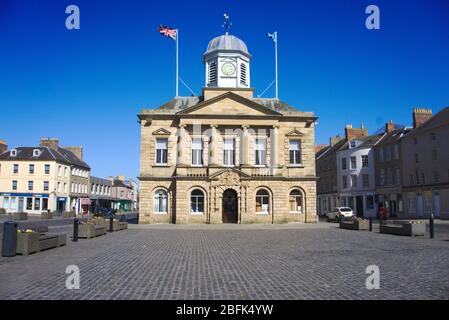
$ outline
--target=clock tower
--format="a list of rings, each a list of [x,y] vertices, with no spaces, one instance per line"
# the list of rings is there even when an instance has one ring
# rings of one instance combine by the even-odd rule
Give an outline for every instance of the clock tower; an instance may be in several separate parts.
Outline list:
[[[246,44],[238,38],[226,32],[225,34],[215,38],[210,41],[206,52],[204,55],[205,71],[205,87],[214,88],[250,88],[250,64],[251,56],[248,51]]]

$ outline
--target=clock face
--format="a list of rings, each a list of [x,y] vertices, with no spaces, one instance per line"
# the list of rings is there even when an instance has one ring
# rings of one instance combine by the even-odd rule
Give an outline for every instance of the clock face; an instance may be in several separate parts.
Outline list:
[[[231,75],[235,74],[236,69],[234,64],[227,62],[223,64],[221,69],[222,69],[223,74],[227,76],[231,76]]]

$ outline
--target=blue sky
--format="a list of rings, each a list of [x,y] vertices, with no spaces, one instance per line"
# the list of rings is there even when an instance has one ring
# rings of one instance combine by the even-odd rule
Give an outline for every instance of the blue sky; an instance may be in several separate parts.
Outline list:
[[[316,143],[327,143],[329,136],[343,133],[343,127],[348,123],[358,126],[362,123],[373,133],[391,118],[395,123],[411,124],[411,110],[413,106],[432,108],[436,112],[449,104],[449,0],[382,1],[331,0],[297,1],[189,1],[171,2],[127,0],[102,1],[96,0],[1,0],[0,8],[0,138],[12,146],[34,146],[42,136],[58,137],[63,145],[83,145],[86,160],[91,166],[93,175],[104,177],[119,174],[135,177],[139,175],[139,127],[136,116],[140,109],[157,107],[174,96],[175,49],[173,41],[158,34],[156,30],[159,23],[180,28],[180,76],[199,94],[204,84],[204,67],[201,59],[209,40],[222,33],[223,12],[230,13],[233,24],[231,32],[245,41],[253,57],[250,80],[258,95],[274,78],[273,44],[265,38],[265,32],[279,31],[279,97],[300,110],[313,111],[320,118],[316,130]],[[371,31],[365,28],[365,8],[370,4],[379,5],[381,12],[381,30]],[[81,12],[81,29],[68,31],[65,27],[65,7],[70,4],[78,5]],[[190,95],[181,85],[180,95]],[[264,97],[274,96],[273,90],[268,90]]]

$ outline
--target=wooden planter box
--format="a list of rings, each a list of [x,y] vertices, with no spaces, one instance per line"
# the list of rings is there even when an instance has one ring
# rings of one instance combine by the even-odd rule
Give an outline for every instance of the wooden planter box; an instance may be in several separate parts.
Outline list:
[[[17,221],[18,220],[27,220],[27,213],[25,212],[13,212],[12,215],[12,219]]]
[[[339,227],[342,229],[355,230],[369,230],[369,221],[367,220],[352,220],[350,221],[342,221],[339,223]]]
[[[81,238],[86,238],[88,239],[100,236],[105,234],[106,232],[105,228],[102,226],[97,225],[93,224],[80,224],[78,228],[78,237]]]
[[[17,233],[16,253],[19,254],[26,255],[40,251],[39,244],[39,233],[35,232],[31,233]]]
[[[408,236],[424,236],[426,233],[426,224],[421,222],[417,223],[403,222],[395,222],[393,223],[380,225],[380,233]]]
[[[76,213],[74,211],[70,211],[68,212],[64,212],[62,216],[63,218],[67,218],[76,217]]]
[[[41,219],[53,219],[53,213],[51,212],[42,212],[41,215]]]

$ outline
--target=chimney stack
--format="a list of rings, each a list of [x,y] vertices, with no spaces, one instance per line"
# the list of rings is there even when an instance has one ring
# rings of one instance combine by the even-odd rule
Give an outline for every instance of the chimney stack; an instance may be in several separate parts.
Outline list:
[[[8,148],[8,147],[5,141],[1,140],[0,141],[0,154],[1,154],[7,150]]]
[[[315,145],[315,153],[317,153],[326,147],[328,146],[324,144],[317,144],[319,145]]]
[[[49,147],[49,148],[57,150],[59,146],[59,140],[56,138],[42,138],[40,141],[40,146],[43,147]]]
[[[390,133],[390,132],[394,131],[395,128],[393,123],[391,119],[389,122],[385,124],[385,131],[386,133]]]
[[[64,149],[71,151],[79,160],[83,160],[83,147],[81,146],[67,146],[69,147],[64,147]]]
[[[368,130],[364,128],[352,128],[352,126],[351,124],[347,124],[345,128],[345,137],[346,141],[349,141],[354,138],[358,138],[368,136]]]
[[[337,143],[343,139],[338,135],[335,136],[330,138],[329,141],[330,146],[332,147]]]
[[[432,111],[431,109],[421,108],[413,108],[413,114],[412,112],[413,122],[413,128],[416,128],[420,126],[425,122],[432,117]]]

